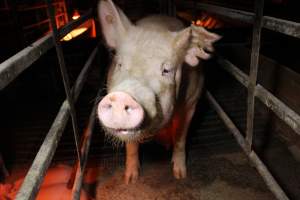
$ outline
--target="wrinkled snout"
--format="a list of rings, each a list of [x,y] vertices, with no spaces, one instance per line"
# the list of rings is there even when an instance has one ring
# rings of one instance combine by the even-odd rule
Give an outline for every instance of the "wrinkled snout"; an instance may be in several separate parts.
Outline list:
[[[125,130],[137,128],[143,121],[144,117],[144,111],[141,105],[128,94],[124,92],[113,92],[108,94],[102,99],[98,105],[98,116],[101,122],[105,127],[118,130]]]

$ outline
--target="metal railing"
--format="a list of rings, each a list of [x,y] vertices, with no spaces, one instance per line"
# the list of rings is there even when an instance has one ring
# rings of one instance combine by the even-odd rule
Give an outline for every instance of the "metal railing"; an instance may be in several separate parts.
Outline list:
[[[300,38],[300,23],[285,20],[263,15],[264,4],[264,0],[255,0],[255,11],[254,13],[227,8],[218,6],[200,3],[193,1],[182,3],[180,5],[190,8],[204,10],[208,12],[248,23],[253,24],[252,42],[252,46],[249,76],[247,75],[229,61],[219,56],[217,57],[217,61],[223,69],[233,76],[237,80],[248,89],[247,112],[247,118],[246,137],[243,136],[232,121],[217,102],[210,92],[206,92],[206,97],[212,106],[216,111],[227,127],[235,137],[238,143],[249,158],[260,174],[263,178],[266,184],[276,197],[278,200],[288,200],[288,197],[267,168],[255,152],[252,147],[253,134],[254,114],[255,96],[262,102],[282,120],[294,130],[296,134],[300,134],[300,116],[271,93],[258,83],[257,85],[257,76],[259,56],[261,30],[264,28],[294,37]]]
[[[74,105],[82,89],[92,65],[92,63],[96,56],[98,51],[98,46],[94,49],[85,63],[73,87],[70,86],[61,45],[61,40],[64,36],[89,19],[93,17],[93,12],[90,10],[76,21],[72,21],[58,30],[56,27],[53,6],[50,0],[47,0],[48,11],[50,15],[50,20],[53,31],[35,42],[0,64],[0,90],[4,89],[7,85],[19,76],[24,70],[28,68],[52,47],[55,47],[63,80],[65,91],[67,98],[62,104],[53,123],[44,140],[28,172],[16,197],[17,200],[28,200],[35,199],[42,181],[51,162],[63,132],[68,122],[69,116],[71,116],[74,136],[77,152],[78,166],[76,172],[74,183],[72,187],[72,199],[80,199],[80,194],[84,169],[86,164],[95,117],[95,104],[89,119],[88,125],[83,136],[85,139],[80,148],[78,142],[78,128]]]

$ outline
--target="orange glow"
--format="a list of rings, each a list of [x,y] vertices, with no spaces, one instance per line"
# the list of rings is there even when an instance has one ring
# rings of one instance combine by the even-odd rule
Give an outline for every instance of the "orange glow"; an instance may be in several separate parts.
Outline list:
[[[214,29],[218,28],[223,27],[223,23],[219,20],[213,17],[208,15],[207,13],[203,13],[201,17],[195,21],[192,21],[192,25],[193,24],[197,26],[201,26],[204,27],[208,29]]]
[[[40,189],[37,195],[36,200],[58,200],[56,199],[65,200],[70,200],[72,196],[72,189],[68,189],[67,186],[68,180],[70,179],[72,168],[68,166],[64,165],[57,165],[57,166],[48,170],[45,177]],[[0,200],[4,199],[11,200],[15,199],[17,193],[23,183],[24,177],[22,177],[12,183],[0,184]],[[80,199],[85,200],[90,199],[85,191],[82,188]]]
[[[79,12],[77,11],[79,10],[74,10],[74,12],[72,18],[73,20],[77,20],[80,16]]]

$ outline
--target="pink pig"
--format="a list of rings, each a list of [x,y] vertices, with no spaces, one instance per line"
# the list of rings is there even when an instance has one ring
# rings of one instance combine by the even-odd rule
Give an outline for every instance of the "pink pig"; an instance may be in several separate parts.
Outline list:
[[[140,166],[138,156],[139,143],[151,137],[157,138],[173,146],[173,174],[176,179],[186,178],[186,157],[185,148],[187,131],[195,110],[196,105],[202,89],[204,78],[202,67],[199,63],[199,59],[207,59],[211,56],[203,50],[213,51],[212,43],[220,39],[217,34],[211,33],[200,27],[193,26],[185,28],[181,22],[175,18],[164,16],[152,16],[142,19],[134,25],[119,8],[115,6],[111,0],[100,1],[98,9],[102,30],[107,46],[116,52],[109,70],[107,81],[107,94],[100,102],[98,106],[98,118],[106,133],[126,143],[126,159],[125,182],[128,183],[137,181]]]

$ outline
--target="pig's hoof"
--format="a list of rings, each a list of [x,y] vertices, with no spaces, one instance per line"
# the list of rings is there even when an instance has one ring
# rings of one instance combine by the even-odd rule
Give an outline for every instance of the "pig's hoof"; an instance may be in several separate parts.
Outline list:
[[[125,184],[136,183],[137,179],[138,181],[139,172],[139,168],[137,167],[133,168],[127,168],[125,172]]]
[[[173,174],[176,179],[179,179],[186,178],[187,174],[186,166],[185,157],[184,155],[176,155],[178,156],[173,156]]]

